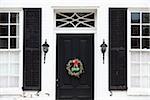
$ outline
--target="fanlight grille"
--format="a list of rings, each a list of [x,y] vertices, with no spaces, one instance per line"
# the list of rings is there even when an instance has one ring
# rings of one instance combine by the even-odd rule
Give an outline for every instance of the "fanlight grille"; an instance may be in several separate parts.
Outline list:
[[[60,12],[56,13],[56,27],[59,28],[94,28],[95,26],[95,13],[91,12]]]

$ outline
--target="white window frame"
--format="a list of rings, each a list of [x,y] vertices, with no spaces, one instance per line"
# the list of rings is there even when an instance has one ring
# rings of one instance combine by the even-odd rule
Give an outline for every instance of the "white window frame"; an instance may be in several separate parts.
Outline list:
[[[0,88],[0,95],[10,95],[8,94],[13,95],[14,93],[14,95],[18,94],[22,94],[23,77],[23,9],[19,8],[0,8],[0,13],[4,13],[7,12],[5,13],[15,12],[19,13],[19,25],[18,23],[19,27],[19,38],[18,36],[19,40],[19,48],[17,49],[0,49],[0,51],[18,51],[19,53],[19,59],[20,57],[19,62],[19,86],[16,88],[10,87],[12,88]]]
[[[139,87],[141,88],[135,88],[131,87],[131,51],[146,51],[150,52],[150,49],[131,49],[131,12],[141,12],[139,13],[145,12],[149,12],[150,14],[150,8],[129,8],[127,14],[127,77],[128,89],[127,94],[130,95],[150,95],[150,88],[145,88]],[[141,23],[142,18],[140,13],[140,24],[138,25],[141,25],[142,21]],[[142,30],[140,26],[140,35],[142,32]],[[141,41],[140,43],[140,47],[142,45]],[[141,81],[140,79],[140,83],[141,85]],[[141,35],[140,38],[141,40]],[[141,57],[141,52],[140,55]],[[141,61],[140,64],[141,65]],[[139,67],[141,68],[141,66]],[[139,72],[141,73],[141,71]],[[140,75],[141,78],[141,74]],[[150,84],[150,81],[149,82]]]

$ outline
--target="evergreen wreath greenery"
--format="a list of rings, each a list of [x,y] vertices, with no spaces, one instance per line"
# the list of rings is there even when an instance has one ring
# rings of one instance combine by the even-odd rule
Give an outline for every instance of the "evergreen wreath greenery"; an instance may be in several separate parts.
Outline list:
[[[72,76],[80,78],[80,76],[84,71],[83,63],[78,59],[76,58],[74,59],[69,60],[66,66],[68,66],[66,68],[68,72],[69,75]]]

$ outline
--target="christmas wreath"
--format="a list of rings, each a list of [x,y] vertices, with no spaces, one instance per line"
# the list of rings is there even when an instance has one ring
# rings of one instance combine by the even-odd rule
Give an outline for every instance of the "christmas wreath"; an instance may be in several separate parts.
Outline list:
[[[83,65],[81,61],[79,59],[75,58],[76,59],[69,60],[66,66],[68,66],[66,68],[68,72],[69,75],[80,78],[80,76],[84,71]]]

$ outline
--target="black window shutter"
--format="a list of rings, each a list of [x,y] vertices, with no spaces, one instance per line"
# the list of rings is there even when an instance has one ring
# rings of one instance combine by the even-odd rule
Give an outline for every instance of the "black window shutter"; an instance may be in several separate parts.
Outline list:
[[[23,58],[23,90],[29,90],[40,91],[41,89],[41,8],[24,8],[24,37]]]
[[[127,90],[127,9],[125,8],[110,8],[109,11],[109,90]]]

